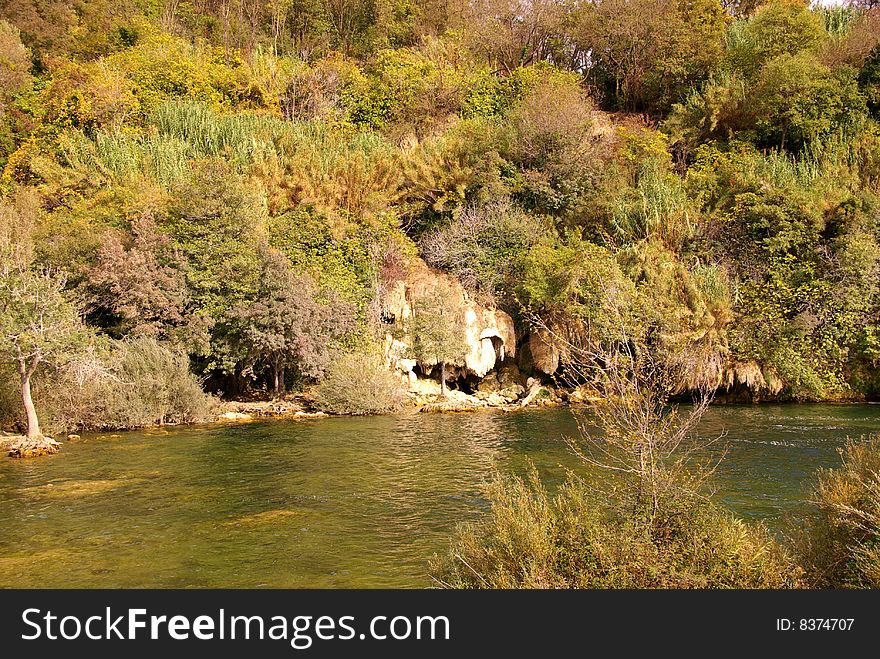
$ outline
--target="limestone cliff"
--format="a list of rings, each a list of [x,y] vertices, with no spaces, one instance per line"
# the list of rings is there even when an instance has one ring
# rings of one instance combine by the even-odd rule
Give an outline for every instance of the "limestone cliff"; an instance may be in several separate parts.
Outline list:
[[[449,300],[465,338],[467,349],[464,359],[448,365],[465,375],[471,374],[481,378],[507,357],[514,357],[516,349],[516,338],[513,319],[506,313],[494,308],[484,306],[473,300],[457,280],[439,271],[431,269],[420,259],[415,259],[407,273],[398,280],[386,283],[379,300],[383,318],[387,326],[385,341],[385,356],[389,365],[402,371],[414,379],[413,369],[418,363],[412,358],[406,333],[407,320],[411,318],[416,301],[439,293]],[[419,363],[423,372],[429,372],[435,363]]]

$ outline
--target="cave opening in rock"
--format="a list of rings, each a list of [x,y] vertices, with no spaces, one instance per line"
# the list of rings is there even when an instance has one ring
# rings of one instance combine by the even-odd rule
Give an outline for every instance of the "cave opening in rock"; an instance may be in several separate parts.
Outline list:
[[[447,386],[449,390],[458,390],[468,394],[473,394],[476,390],[481,378],[463,369],[451,365],[447,365],[446,370]],[[416,364],[413,368],[413,372],[419,380],[433,380],[439,384],[440,373],[440,369],[438,365],[431,367],[424,367],[420,364]]]

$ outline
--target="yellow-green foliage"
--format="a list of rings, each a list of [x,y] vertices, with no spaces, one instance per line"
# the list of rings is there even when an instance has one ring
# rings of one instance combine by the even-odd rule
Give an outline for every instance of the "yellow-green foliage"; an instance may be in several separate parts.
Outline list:
[[[498,477],[487,489],[492,511],[484,522],[460,527],[447,554],[433,560],[432,573],[441,585],[459,588],[783,588],[796,586],[796,570],[791,559],[766,530],[744,522],[706,502],[689,502],[649,522],[639,514],[615,512],[583,483],[571,476],[554,496],[547,492],[534,471],[527,480],[517,477]]]
[[[639,163],[634,187],[621,189],[618,194],[607,202],[608,207],[610,239],[623,246],[645,239],[661,241],[673,250],[679,250],[696,235],[699,217],[699,211],[688,198],[681,178],[671,172],[670,168],[647,157],[642,156],[634,161]]]
[[[40,98],[41,121],[57,130],[72,127],[91,133],[99,129],[119,130],[128,122],[137,117],[141,110],[141,105],[135,93],[135,85],[124,73],[102,61],[85,63],[67,62],[55,71],[50,84],[42,90]]]
[[[744,22],[733,31],[733,38],[729,48],[728,58],[737,67],[749,72],[755,71],[764,63],[780,55],[793,55],[803,51],[815,51],[827,34],[821,16],[809,10],[808,4],[799,0],[774,0],[761,6],[749,20]]]
[[[873,245],[877,239],[876,202],[870,197],[853,196],[858,187],[858,173],[844,148],[829,146],[798,157],[762,155],[747,147],[725,152],[703,148],[696,165],[688,174],[688,184],[709,217],[709,231],[720,238],[715,250],[728,256],[734,279],[737,320],[730,332],[733,353],[775,366],[795,397],[812,398],[846,394],[846,361],[861,358],[863,325],[875,326],[869,309],[877,309],[877,288],[867,284],[847,264],[846,250]]]
[[[106,58],[107,65],[125,73],[135,83],[135,93],[144,112],[149,113],[168,99],[179,98],[201,101],[217,107],[235,107],[239,109],[262,109],[270,105],[262,90],[253,84],[242,59],[227,57],[221,49],[202,43],[191,44],[184,40],[166,33],[154,33],[146,36],[134,47],[114,54]]]
[[[820,472],[818,482],[812,496],[814,507],[803,521],[798,545],[799,555],[808,585],[817,588],[880,588],[880,438],[863,438],[851,441],[841,453],[844,462],[841,467]]]
[[[390,372],[378,354],[371,351],[336,354],[327,370],[324,378],[315,391],[316,404],[323,410],[337,414],[367,415],[397,412],[403,408],[406,400],[406,388],[402,374]]]
[[[484,201],[504,191],[499,170],[502,162],[494,146],[494,132],[493,125],[479,118],[457,122],[440,138],[425,141],[406,155],[403,161],[401,199],[405,215],[417,231],[431,225],[438,215],[448,215],[467,203]]]
[[[515,313],[521,335],[533,313],[553,313],[556,326],[605,333],[611,311],[631,316],[630,330],[652,334],[672,352],[703,355],[703,382],[746,360],[780,374],[787,396],[806,399],[877,392],[879,286],[875,274],[880,143],[877,115],[877,13],[811,10],[798,0],[775,0],[734,21],[713,0],[656,3],[616,0],[571,9],[552,4],[523,17],[478,4],[459,12],[400,1],[333,6],[319,3],[252,3],[244,13],[182,3],[158,14],[127,2],[111,13],[101,0],[83,0],[75,13],[61,12],[55,25],[12,11],[0,31],[8,55],[0,58],[0,155],[3,195],[25,185],[41,195],[36,265],[65,269],[70,287],[83,289],[108,231],[126,246],[137,218],[148,218],[172,239],[187,277],[185,317],[213,321],[211,353],[222,353],[222,318],[251,291],[257,247],[265,241],[280,248],[293,266],[357,305],[364,329],[388,245],[416,250],[489,301]],[[498,222],[462,224],[471,209],[495,208],[501,198],[511,209]],[[89,321],[110,332],[113,320],[93,313]],[[460,251],[465,244],[479,248],[471,263]],[[210,354],[201,366],[223,363],[224,355]]]
[[[655,239],[640,242],[621,251],[620,258],[623,270],[636,284],[641,306],[657,331],[657,348],[667,354],[671,364],[687,359],[687,386],[695,389],[700,386],[714,388],[720,384],[725,366],[730,356],[728,329],[735,320],[728,273],[716,266],[698,264],[690,267],[662,242]]]
[[[356,304],[361,312],[373,295],[377,275],[376,264],[370,250],[370,245],[382,245],[389,239],[394,240],[395,232],[390,223],[376,228],[335,234],[332,226],[321,215],[306,209],[296,211],[275,216],[269,220],[269,242],[289,258],[294,269],[307,272],[314,277],[321,288],[335,290],[345,299]]]
[[[617,262],[607,249],[568,235],[566,243],[556,244],[543,241],[531,248],[523,257],[521,263],[522,278],[518,290],[522,303],[533,309],[555,317],[570,317],[585,322],[598,339],[617,335],[622,324],[627,325],[635,305],[635,287],[632,281],[624,275]]]

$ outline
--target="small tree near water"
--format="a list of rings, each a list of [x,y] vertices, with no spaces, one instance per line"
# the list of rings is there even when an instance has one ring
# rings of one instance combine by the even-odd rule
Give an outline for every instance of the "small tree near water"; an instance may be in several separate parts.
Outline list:
[[[570,448],[589,465],[619,477],[614,498],[632,514],[643,514],[653,524],[688,500],[699,498],[702,486],[711,476],[717,464],[705,463],[709,449],[720,437],[701,437],[695,429],[713,399],[713,391],[705,386],[692,391],[692,406],[683,410],[673,401],[687,383],[688,345],[677,345],[678,359],[671,359],[668,350],[654,344],[642,333],[619,305],[611,303],[606,310],[610,332],[603,336],[592,336],[587,332],[560,332],[540,318],[533,318],[533,323],[547,335],[563,353],[561,378],[573,386],[585,384],[599,396],[587,410],[574,410],[580,436],[569,440]]]
[[[440,373],[441,395],[447,397],[446,375],[446,367],[448,363],[464,360],[467,349],[463,328],[450,295],[439,291],[411,300],[412,316],[407,328],[413,355],[419,362],[439,365]]]
[[[49,272],[35,272],[6,258],[0,268],[0,359],[17,367],[20,378],[21,398],[26,414],[28,439],[39,440],[43,438],[31,393],[32,379],[38,367],[46,363],[56,362],[83,340],[85,332],[76,308],[63,295],[64,278]]]

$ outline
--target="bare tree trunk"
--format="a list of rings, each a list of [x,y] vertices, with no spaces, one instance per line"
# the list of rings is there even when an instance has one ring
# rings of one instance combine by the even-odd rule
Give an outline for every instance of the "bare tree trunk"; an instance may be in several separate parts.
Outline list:
[[[446,373],[446,363],[441,361],[440,368],[440,374],[441,394],[443,398],[447,398]]]
[[[25,408],[27,420],[27,437],[30,439],[42,439],[43,436],[40,429],[38,417],[32,400],[30,383],[31,377],[39,361],[35,360],[28,368],[23,360],[19,362],[19,371],[21,379],[21,391],[22,401]]]
[[[283,396],[285,392],[285,369],[283,364],[276,363],[273,368],[274,382],[274,394],[278,397]]]

